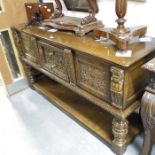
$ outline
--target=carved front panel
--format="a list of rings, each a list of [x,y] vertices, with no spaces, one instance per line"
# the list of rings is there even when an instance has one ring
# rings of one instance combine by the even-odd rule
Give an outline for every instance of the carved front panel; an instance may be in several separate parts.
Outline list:
[[[22,32],[21,35],[23,47],[24,52],[25,56],[25,57],[34,62],[37,62],[38,56],[38,50],[36,40],[36,38],[31,36],[27,34]]]
[[[67,81],[69,81],[67,71],[66,66],[65,62],[66,63],[64,52],[64,50],[60,48],[54,46],[43,42],[41,41],[39,41],[38,44],[39,52],[40,56],[40,60],[42,67],[50,72],[51,72],[61,78]]]
[[[77,61],[77,82],[80,87],[93,94],[107,101],[109,101],[109,88],[110,90],[109,82],[110,84],[109,75],[109,67],[105,64],[95,63],[92,61],[88,59],[84,59],[78,58]]]

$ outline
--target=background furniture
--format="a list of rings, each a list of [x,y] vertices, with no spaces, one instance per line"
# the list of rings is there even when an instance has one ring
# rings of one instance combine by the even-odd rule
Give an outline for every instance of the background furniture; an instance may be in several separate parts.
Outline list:
[[[141,116],[143,121],[143,125],[145,130],[144,136],[144,140],[143,149],[140,155],[149,155],[151,154],[152,146],[154,142],[155,138],[155,58],[152,59],[152,60],[146,63],[143,67],[144,68],[150,72],[151,74],[150,82],[148,86],[146,87],[145,92],[142,99],[141,110]]]
[[[105,38],[109,39],[114,42],[119,49],[120,51],[125,52],[123,51],[128,50],[128,46],[131,41],[134,40],[135,37],[141,37],[145,35],[147,30],[147,27],[145,26],[138,26],[130,28],[126,28],[124,24],[126,21],[125,17],[127,9],[127,0],[116,0],[116,3],[115,8],[116,14],[118,18],[116,21],[118,25],[117,28],[100,28],[95,30],[95,34],[98,36],[101,36]]]
[[[63,0],[68,10],[76,11],[89,12],[89,11],[91,8],[89,5],[89,3],[94,3],[94,7],[97,8],[95,9],[97,13],[98,11],[98,5],[96,0],[92,1],[88,0]]]
[[[25,7],[27,15],[28,20],[30,23],[33,19],[34,14],[37,12],[39,12],[42,16],[43,20],[45,19],[49,19],[49,18],[52,14],[54,12],[53,3],[25,3]]]
[[[63,30],[68,30],[73,31],[79,36],[83,36],[87,33],[95,29],[99,28],[103,28],[104,26],[102,23],[102,21],[98,21],[95,17],[97,10],[98,12],[97,2],[94,0],[95,1],[89,0],[87,0],[84,2],[81,0],[74,2],[76,1],[65,1],[66,5],[69,7],[73,7],[74,10],[73,3],[77,5],[76,6],[78,9],[82,10],[84,9],[79,9],[82,7],[83,3],[89,8],[89,15],[83,18],[79,18],[75,17],[65,16],[62,12],[62,5],[60,1],[61,0],[55,0],[55,1],[57,8],[53,14],[51,15],[50,19],[45,20],[42,24],[45,26],[47,26],[58,29]],[[79,7],[78,4],[80,5]]]
[[[42,27],[30,26],[23,28],[23,26],[19,26],[13,29],[16,45],[19,50],[19,54],[23,63],[30,85],[50,100],[58,107],[64,111],[98,136],[99,138],[104,140],[112,149],[117,154],[122,154],[125,152],[127,144],[129,144],[133,139],[142,129],[138,115],[133,112],[140,106],[140,100],[144,89],[148,82],[149,76],[146,70],[142,69],[141,66],[142,65],[155,56],[155,39],[149,42],[140,42],[137,40],[129,45],[129,49],[133,51],[132,57],[128,58],[118,57],[116,55],[116,48],[110,42],[97,42],[92,32],[83,37],[77,37],[74,33],[61,31],[55,32],[51,32],[52,30],[46,27]]]

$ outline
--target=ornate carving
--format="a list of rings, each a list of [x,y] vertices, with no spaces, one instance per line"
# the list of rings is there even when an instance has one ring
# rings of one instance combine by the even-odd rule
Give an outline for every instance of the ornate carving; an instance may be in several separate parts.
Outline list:
[[[58,7],[58,11],[54,12],[51,17],[43,22],[42,25],[58,29],[63,30],[68,30],[73,31],[79,36],[83,36],[87,33],[95,29],[99,28],[104,27],[102,21],[97,21],[95,17],[95,15],[98,10],[98,8],[95,1],[89,0],[88,0],[89,8],[90,6],[89,15],[87,17],[83,18],[72,17],[68,16],[64,16],[62,13],[62,6],[60,1],[59,0],[55,0]]]
[[[17,48],[19,56],[23,56],[23,53],[21,39],[20,32],[19,32],[14,28],[10,29],[12,30],[14,40],[16,48]]]
[[[92,90],[90,91],[97,92],[95,93],[105,99],[109,99],[109,90],[108,92],[109,86],[109,77],[108,66],[106,69],[106,66],[102,66],[102,68],[97,64],[91,64],[86,62],[82,60],[81,60],[78,61],[79,67],[78,75],[79,74],[78,78],[78,82],[83,88],[88,90],[88,91]]]
[[[114,105],[116,107],[121,109],[123,105],[123,95],[124,91],[123,93],[124,89],[123,91],[124,81],[124,70],[114,67],[111,67],[111,74],[112,72],[111,81],[111,97],[112,105]]]
[[[64,52],[61,48],[58,48],[42,42],[39,42],[39,52],[41,56],[40,58],[41,60],[42,66],[49,71],[55,74],[61,78],[68,81],[69,80],[68,77],[66,69],[66,63],[65,59]]]
[[[126,140],[126,139],[128,132],[128,121],[123,119],[114,118],[112,124],[112,132],[114,136],[113,144],[112,144],[113,146],[113,150],[116,151],[114,152],[118,154],[122,154],[124,153],[126,149],[126,144],[125,146]]]
[[[89,15],[83,19],[84,20],[80,23],[83,25],[88,24],[94,21],[96,21],[95,15],[98,9],[96,3],[96,1],[92,0],[94,1],[90,0],[87,0],[90,8],[89,11]]]
[[[146,93],[143,95],[141,106],[141,115],[143,122],[144,127],[146,130],[150,130],[154,127],[155,123],[155,95],[148,92],[144,92]]]
[[[154,131],[155,127],[155,94],[149,93],[150,92],[145,92],[142,99],[141,108],[141,116],[143,124],[145,131],[143,147],[142,151],[140,155],[150,155],[152,150],[153,140],[154,137],[152,135]]]
[[[98,69],[94,67],[90,66],[88,66],[81,64],[81,82],[85,83],[87,85],[91,86],[95,89],[101,92],[105,92],[105,87],[106,83],[105,85],[104,81],[106,75],[106,72],[102,71],[104,72],[102,72]],[[95,82],[94,80],[95,78]]]
[[[65,60],[66,64],[65,62],[66,66],[66,70],[67,70],[70,82],[71,85],[74,86],[76,85],[76,80],[75,69],[74,62],[73,58],[74,60],[71,50],[67,49],[65,49],[64,51],[66,62]]]
[[[53,19],[58,18],[64,16],[64,14],[62,12],[62,5],[60,1],[61,0],[55,0],[56,6],[56,11],[52,14],[50,18]]]
[[[57,70],[61,72],[66,73],[65,62],[64,53],[60,52],[58,48],[57,50],[54,51],[53,60],[53,65],[57,66],[56,67],[56,71]]]
[[[144,139],[143,148],[140,154],[141,155],[150,155],[152,150],[153,141],[155,137],[155,58],[154,58],[148,62],[141,67],[147,70],[151,73],[150,80],[150,81],[149,85],[145,88],[145,92],[142,98],[141,105],[141,116],[145,132],[144,135]]]

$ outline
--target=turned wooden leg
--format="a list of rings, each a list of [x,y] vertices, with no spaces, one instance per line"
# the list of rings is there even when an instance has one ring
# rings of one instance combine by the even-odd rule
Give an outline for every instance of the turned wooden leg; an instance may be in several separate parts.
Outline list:
[[[33,89],[34,89],[33,84],[33,83],[37,81],[39,75],[36,74],[40,73],[27,64],[24,64],[24,68],[25,72],[28,82],[30,88]]]
[[[142,151],[140,154],[141,155],[150,155],[152,150],[153,141],[155,137],[153,136],[155,131],[154,132],[155,124],[155,95],[151,93],[147,92],[145,92],[145,94],[143,96],[141,106],[141,116],[145,132],[144,130],[144,141]]]
[[[126,144],[126,139],[128,132],[128,121],[126,119],[122,119],[114,118],[112,124],[112,132],[114,136],[114,139],[112,143],[112,148],[114,152],[118,155],[122,155],[126,150],[127,145]]]
[[[32,71],[32,67],[26,64],[24,64],[24,67],[27,78],[30,85],[34,83],[35,81],[34,75],[33,75]]]

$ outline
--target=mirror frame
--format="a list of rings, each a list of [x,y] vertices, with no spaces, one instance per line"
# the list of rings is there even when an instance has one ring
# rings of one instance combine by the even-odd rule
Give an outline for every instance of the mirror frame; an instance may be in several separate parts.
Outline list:
[[[89,12],[89,6],[88,4],[88,8],[82,8],[82,6],[77,8],[76,6],[75,8],[70,5],[69,0],[63,0],[67,9],[73,11],[78,11],[85,12]],[[99,11],[98,7],[97,0],[94,0],[96,3],[95,2],[97,10],[96,13]],[[79,1],[81,0],[76,0]],[[83,1],[84,0],[82,0],[82,1]],[[86,0],[86,1],[87,1],[88,0]]]

